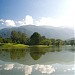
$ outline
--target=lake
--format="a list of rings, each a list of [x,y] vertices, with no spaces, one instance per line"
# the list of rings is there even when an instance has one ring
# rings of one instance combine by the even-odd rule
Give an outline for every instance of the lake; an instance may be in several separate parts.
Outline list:
[[[0,49],[0,75],[74,75],[75,69],[75,57],[74,59],[75,51],[75,46],[62,46],[58,47],[52,46],[49,48],[42,48],[34,47],[23,49]]]

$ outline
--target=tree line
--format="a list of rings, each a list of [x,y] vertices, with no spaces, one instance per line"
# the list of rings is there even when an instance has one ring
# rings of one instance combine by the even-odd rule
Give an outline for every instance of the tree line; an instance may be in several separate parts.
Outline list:
[[[55,46],[64,45],[75,45],[74,40],[69,40],[69,42],[65,40],[66,41],[64,41],[60,39],[47,38],[44,36],[43,36],[37,32],[35,32],[29,37],[24,33],[19,32],[21,31],[16,32],[18,31],[12,31],[10,37],[11,38],[2,38],[4,37],[0,36],[0,43],[15,43],[19,44],[32,45],[49,45],[47,46],[52,45],[57,45]]]

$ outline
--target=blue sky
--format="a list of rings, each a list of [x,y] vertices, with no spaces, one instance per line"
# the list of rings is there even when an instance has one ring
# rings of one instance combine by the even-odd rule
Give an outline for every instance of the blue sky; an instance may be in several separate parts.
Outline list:
[[[57,26],[56,27],[62,26],[65,27],[63,26],[68,27],[73,27],[75,23],[74,24],[75,10],[75,0],[0,0],[0,28],[3,27],[16,26],[27,25],[31,24],[40,25]]]

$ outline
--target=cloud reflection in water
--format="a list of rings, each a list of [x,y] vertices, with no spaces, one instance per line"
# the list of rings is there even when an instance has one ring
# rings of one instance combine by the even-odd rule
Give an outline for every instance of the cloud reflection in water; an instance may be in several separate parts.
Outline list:
[[[26,75],[30,75],[32,72],[34,68],[34,71],[40,71],[38,72],[43,73],[50,74],[56,71],[55,70],[51,65],[38,65],[40,64],[32,65],[26,65],[18,64],[14,64],[10,63],[12,64],[8,63],[10,64],[4,64],[0,65],[0,71],[3,71],[1,70],[6,71],[6,70],[9,71],[11,70],[12,72],[14,68],[15,69],[22,72]]]

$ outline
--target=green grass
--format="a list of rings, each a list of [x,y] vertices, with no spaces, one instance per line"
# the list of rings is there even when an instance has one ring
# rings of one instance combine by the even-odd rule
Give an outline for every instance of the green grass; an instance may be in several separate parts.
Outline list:
[[[11,49],[14,48],[12,49],[17,48],[25,48],[30,47],[28,45],[20,44],[8,43],[4,43],[6,44],[2,44],[0,47],[0,48],[7,49]]]
[[[16,44],[12,46],[14,47],[12,48],[26,48],[30,46],[21,44]]]
[[[22,49],[30,47],[34,47],[43,48],[47,48],[51,46],[43,45],[34,45],[32,46],[21,44],[9,43],[3,43],[5,44],[0,44],[0,48],[3,49]]]

